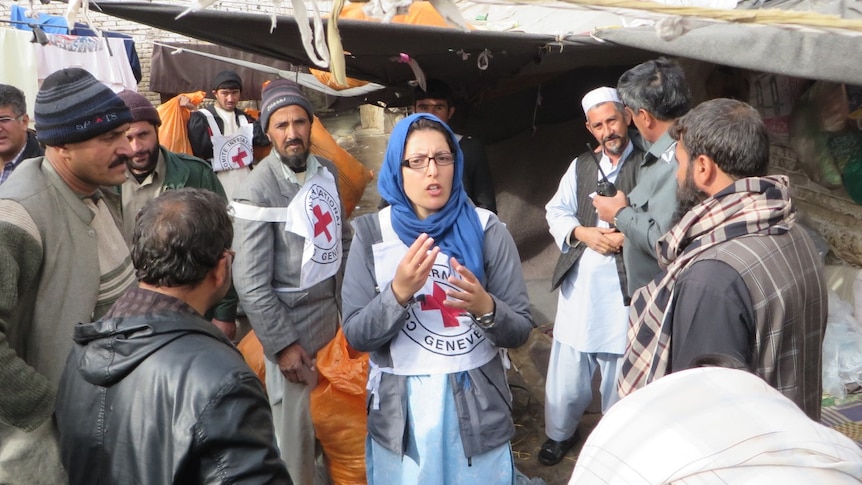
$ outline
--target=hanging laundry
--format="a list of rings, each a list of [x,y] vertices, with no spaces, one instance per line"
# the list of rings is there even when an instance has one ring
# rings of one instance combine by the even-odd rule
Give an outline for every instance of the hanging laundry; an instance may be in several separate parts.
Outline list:
[[[38,45],[30,42],[33,33],[7,28],[0,28],[0,56],[3,60],[0,64],[0,83],[16,86],[24,92],[27,103],[28,114],[31,120],[33,119],[33,107],[39,84],[36,59],[36,49]]]
[[[48,34],[49,44],[37,48],[38,70],[40,81],[51,73],[64,68],[73,67],[80,67],[90,72],[94,77],[107,85],[116,92],[126,89],[137,91],[137,82],[131,69],[122,38],[106,38],[52,34]]]
[[[16,29],[30,31],[32,30],[31,25],[38,25],[45,33],[64,34],[95,37],[98,33],[81,22],[75,23],[74,28],[70,31],[65,17],[42,13],[38,13],[33,17],[27,17],[28,9],[18,5],[11,5],[10,19]],[[132,71],[137,82],[141,82],[142,76],[141,63],[133,39],[130,35],[108,31],[101,31],[102,36],[112,38],[122,38],[124,42],[124,48],[128,57]]]

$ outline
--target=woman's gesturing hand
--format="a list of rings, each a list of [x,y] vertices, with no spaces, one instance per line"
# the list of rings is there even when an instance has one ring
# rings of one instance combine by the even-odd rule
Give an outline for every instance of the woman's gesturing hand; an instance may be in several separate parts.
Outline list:
[[[435,241],[423,232],[412,244],[398,266],[391,287],[394,295],[399,304],[404,306],[416,292],[421,289],[428,277],[439,252],[439,247],[432,247]]]
[[[495,305],[493,299],[482,286],[480,281],[475,276],[467,267],[461,264],[454,257],[449,260],[454,272],[458,274],[461,278],[458,278],[453,275],[448,278],[449,283],[460,289],[462,291],[448,290],[446,295],[456,300],[445,300],[444,305],[448,307],[458,308],[466,311],[474,315],[483,315],[495,311]]]

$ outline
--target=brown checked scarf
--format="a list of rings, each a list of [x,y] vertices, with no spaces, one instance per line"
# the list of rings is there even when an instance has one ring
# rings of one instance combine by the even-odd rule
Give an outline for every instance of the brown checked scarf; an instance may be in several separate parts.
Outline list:
[[[665,315],[673,295],[675,282],[690,262],[709,248],[726,241],[745,236],[772,235],[783,234],[795,224],[796,214],[790,199],[788,178],[784,176],[746,177],[697,205],[684,215],[681,221],[658,241],[656,247],[659,265],[666,270],[646,286],[636,291],[632,300],[626,351],[619,383],[620,396],[624,396],[668,373],[671,325],[665,322]]]

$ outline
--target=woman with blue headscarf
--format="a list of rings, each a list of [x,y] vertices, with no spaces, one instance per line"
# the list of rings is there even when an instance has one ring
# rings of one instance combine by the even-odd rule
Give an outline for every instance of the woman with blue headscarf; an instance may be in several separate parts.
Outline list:
[[[342,294],[345,337],[355,349],[370,352],[368,404],[367,475],[369,484],[511,484],[515,474],[509,441],[515,432],[511,414],[511,396],[504,371],[508,363],[501,349],[520,346],[527,340],[533,324],[518,253],[511,235],[492,212],[474,207],[462,187],[463,156],[452,131],[431,114],[410,115],[394,127],[379,176],[379,193],[390,205],[376,214],[362,216],[353,222],[355,233],[344,276]]]

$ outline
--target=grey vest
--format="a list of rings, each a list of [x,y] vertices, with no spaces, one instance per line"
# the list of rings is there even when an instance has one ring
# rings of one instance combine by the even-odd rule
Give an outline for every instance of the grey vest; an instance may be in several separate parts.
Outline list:
[[[576,214],[582,226],[595,227],[597,222],[597,215],[589,195],[596,191],[598,178],[598,169],[591,153],[585,152],[576,158],[577,192],[578,209]],[[644,153],[635,145],[632,151],[624,162],[614,184],[620,190],[626,193],[630,192],[637,182],[637,178]],[[559,287],[563,280],[574,267],[586,248],[585,244],[579,243],[560,255],[552,276],[551,285],[552,291]],[[616,253],[615,258],[624,304],[629,306],[630,298],[622,253]]]
[[[755,321],[755,334],[753,335],[750,366],[753,372],[794,402],[812,419],[820,422],[822,385],[821,364],[821,349],[825,330],[827,311],[826,289],[823,283],[822,266],[813,242],[803,228],[797,224],[784,234],[771,236],[752,235],[736,238],[708,249],[689,264],[706,259],[719,260],[731,266],[740,274],[749,292]]]

